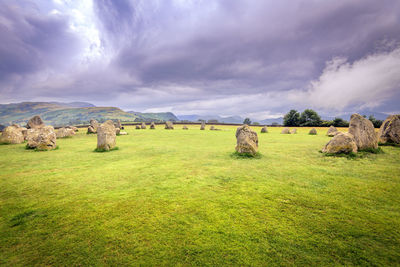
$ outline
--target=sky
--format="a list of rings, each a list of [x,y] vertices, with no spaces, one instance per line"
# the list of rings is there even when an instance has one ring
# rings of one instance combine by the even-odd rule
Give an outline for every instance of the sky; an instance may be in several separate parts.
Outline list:
[[[386,113],[400,113],[400,1],[396,0],[160,0],[23,0],[1,0],[0,8],[0,103],[28,101],[85,101],[100,106],[115,106],[127,110],[150,112],[171,111],[178,115],[191,114],[228,116],[237,115],[261,119],[280,117],[291,109],[313,108],[322,114],[329,115],[368,110]]]

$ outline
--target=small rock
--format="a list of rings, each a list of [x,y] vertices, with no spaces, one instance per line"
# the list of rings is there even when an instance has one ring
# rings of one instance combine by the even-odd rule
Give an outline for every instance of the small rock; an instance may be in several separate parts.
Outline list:
[[[266,126],[265,126],[261,129],[261,133],[268,133],[268,130]]]
[[[332,124],[328,130],[326,135],[331,137],[335,136],[338,132],[338,131]]]
[[[290,134],[290,132],[289,128],[284,128],[283,130],[282,128],[281,134]]]
[[[313,128],[309,131],[309,135],[317,135],[317,130],[314,128]]]
[[[45,125],[43,121],[40,116],[37,116],[37,115],[33,117],[28,121],[26,128],[29,129],[44,127]]]

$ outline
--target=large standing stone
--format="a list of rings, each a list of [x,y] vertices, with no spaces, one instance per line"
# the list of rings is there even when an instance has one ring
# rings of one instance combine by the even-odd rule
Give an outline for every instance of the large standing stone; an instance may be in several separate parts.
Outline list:
[[[28,140],[27,147],[30,148],[34,148],[40,150],[48,150],[55,149],[56,147],[56,134],[53,127],[51,126],[43,126],[45,127],[35,128],[29,129],[27,135],[27,142]]]
[[[150,129],[155,129],[155,123],[153,122],[151,122],[150,127]]]
[[[35,116],[33,117],[28,121],[27,126],[26,128],[31,129],[35,128],[39,128],[45,126],[45,125],[40,116]]]
[[[289,132],[292,134],[297,134],[297,129],[293,129]]]
[[[88,128],[87,133],[91,134],[93,133],[97,133],[97,131],[99,124],[97,121],[98,120],[92,119],[90,121],[90,126]]]
[[[385,143],[391,143],[400,144],[400,115],[391,115],[384,121],[380,128],[378,136],[379,138],[379,142],[384,144]]]
[[[334,136],[338,133],[338,130],[332,125],[331,125],[327,132],[327,136],[333,137]]]
[[[282,128],[281,134],[290,134],[290,132],[289,128],[284,128],[283,130]]]
[[[19,144],[24,142],[24,136],[22,131],[20,127],[16,125],[12,125],[5,128],[3,130],[2,134],[0,138],[0,143],[9,144]]]
[[[75,131],[74,130],[69,128],[63,128],[65,127],[58,129],[56,133],[56,137],[59,138],[63,138],[70,137],[74,135],[75,135]]]
[[[337,154],[340,153],[349,153],[351,152],[356,153],[357,151],[357,146],[353,135],[349,133],[338,133],[328,142],[322,150],[322,152],[327,153]]]
[[[97,150],[104,151],[108,151],[116,147],[116,129],[113,122],[110,120],[107,121],[99,125],[97,129]]]
[[[261,129],[261,133],[268,133],[268,130],[266,126],[265,126]]]
[[[146,124],[143,122],[142,121],[141,128],[142,129],[146,129]]]
[[[349,133],[352,134],[357,145],[358,150],[362,150],[371,148],[376,149],[378,146],[378,139],[373,125],[371,121],[358,114],[353,114],[350,119],[349,128]]]
[[[313,128],[309,131],[309,135],[317,135],[317,130],[314,128]]]
[[[248,153],[252,155],[256,154],[258,150],[258,137],[256,132],[252,130],[251,129],[248,125],[244,125],[242,126],[237,128],[236,134],[237,142],[236,148],[235,148],[238,153]]]
[[[205,125],[206,125],[204,121],[201,123],[200,131],[201,130],[205,130]]]
[[[167,121],[165,125],[165,129],[174,129],[173,124],[171,121]]]

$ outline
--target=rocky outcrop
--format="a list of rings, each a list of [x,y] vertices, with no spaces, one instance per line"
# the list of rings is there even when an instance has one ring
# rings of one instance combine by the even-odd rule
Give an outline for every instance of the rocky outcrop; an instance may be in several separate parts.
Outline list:
[[[171,121],[167,121],[165,124],[165,129],[169,129],[170,130],[174,129],[173,123]]]
[[[378,135],[379,140],[378,141],[383,144],[389,143],[400,144],[400,115],[391,115],[384,121],[380,128]]]
[[[338,131],[332,124],[328,130],[326,135],[331,137],[335,136],[338,132]]]
[[[56,133],[56,138],[60,138],[73,137],[71,136],[75,135],[75,131],[74,130],[69,128],[63,128],[65,127],[58,129]]]
[[[247,154],[254,155],[257,153],[258,149],[258,137],[256,132],[252,130],[251,129],[248,125],[244,125],[242,126],[237,128],[236,135],[237,143],[235,148],[237,152],[241,154],[245,153]]]
[[[40,116],[35,116],[31,118],[28,122],[26,128],[29,129],[44,127],[45,125],[43,121]]]
[[[353,114],[350,119],[349,128],[349,133],[353,135],[357,146],[358,150],[372,149],[376,149],[378,146],[378,139],[373,125],[371,121],[358,114]]]
[[[100,125],[97,130],[97,150],[100,151],[108,151],[116,147],[116,129],[113,122],[109,120]]]
[[[56,148],[56,134],[53,127],[51,126],[44,126],[42,127],[29,129],[27,135],[27,147],[30,148],[40,150],[51,150]]]
[[[333,137],[325,146],[322,150],[323,153],[337,154],[342,153],[352,153],[350,152],[356,153],[358,149],[355,141],[354,136],[349,133],[339,133]]]
[[[21,128],[17,125],[11,125],[13,126],[8,126],[5,128],[3,130],[2,134],[0,138],[0,143],[7,144],[19,144],[24,142],[24,136]]]

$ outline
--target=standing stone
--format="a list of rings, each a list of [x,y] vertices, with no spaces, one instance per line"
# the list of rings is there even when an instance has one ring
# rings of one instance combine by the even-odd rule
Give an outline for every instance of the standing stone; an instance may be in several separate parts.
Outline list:
[[[292,134],[297,134],[297,129],[293,129],[289,132]]]
[[[371,148],[376,149],[378,146],[378,139],[373,125],[371,121],[358,114],[353,114],[350,119],[349,128],[349,133],[353,135],[357,146],[358,150],[362,150]]]
[[[30,129],[44,127],[45,125],[41,118],[41,117],[36,115],[36,116],[33,117],[28,121],[27,126],[26,128]]]
[[[36,128],[32,128],[28,130],[27,137],[27,142],[28,140],[27,147],[30,148],[34,148],[40,150],[51,150],[56,148],[56,134],[53,127],[51,126],[43,126],[45,127]]]
[[[205,130],[205,125],[206,125],[204,121],[201,123],[200,131],[201,130]]]
[[[378,134],[379,140],[379,142],[383,144],[387,143],[391,143],[400,144],[400,115],[391,115],[385,120],[381,126]]]
[[[27,133],[28,129],[24,127],[19,127],[19,128],[21,131],[24,137],[25,142],[27,139]]]
[[[184,130],[188,130],[188,128],[185,124],[182,129]]]
[[[338,133],[328,142],[322,150],[323,153],[329,153],[333,154],[344,153],[352,153],[350,152],[356,153],[357,151],[357,146],[353,135],[349,133]]]
[[[150,129],[155,129],[155,123],[153,122],[151,122],[150,127]]]
[[[212,126],[210,126],[210,130],[215,130],[215,128],[212,124]]]
[[[114,124],[115,128],[117,128],[122,129],[122,125],[119,119],[118,118]]]
[[[0,138],[0,143],[9,144],[19,144],[24,142],[24,136],[22,131],[19,126],[15,125],[14,125],[4,128],[2,134]]]
[[[56,138],[63,138],[70,137],[74,135],[75,135],[75,131],[73,129],[67,128],[61,127],[63,128],[58,129],[56,133]]]
[[[309,135],[317,135],[317,130],[314,128],[313,128],[309,131]]]
[[[261,133],[268,133],[268,130],[266,126],[265,126],[261,129]]]
[[[146,129],[146,124],[143,122],[142,121],[141,128],[142,129]]]
[[[250,129],[251,128],[247,125],[243,125],[243,126],[237,128],[236,134],[237,142],[236,148],[235,148],[238,153],[248,153],[252,155],[256,154],[258,150],[258,137],[256,132]]]
[[[116,135],[120,135],[121,131],[121,129],[119,128],[115,128],[116,130]]]
[[[74,132],[78,132],[79,130],[77,127],[73,126],[67,126],[66,128],[72,129]]]
[[[165,125],[165,129],[174,129],[173,124],[171,121],[167,121]]]
[[[335,136],[338,132],[338,130],[332,125],[331,125],[327,132],[327,136],[331,137]]]
[[[92,119],[90,121],[90,126],[88,128],[87,132],[88,134],[97,133],[97,129],[99,125],[100,124],[96,121],[98,120]]]
[[[136,124],[135,129],[141,129],[139,125],[137,125]]]
[[[283,130],[282,128],[281,134],[290,134],[290,132],[289,128],[284,128]]]
[[[106,151],[108,151],[116,147],[116,129],[113,122],[109,120],[99,125],[97,131],[97,150]]]

